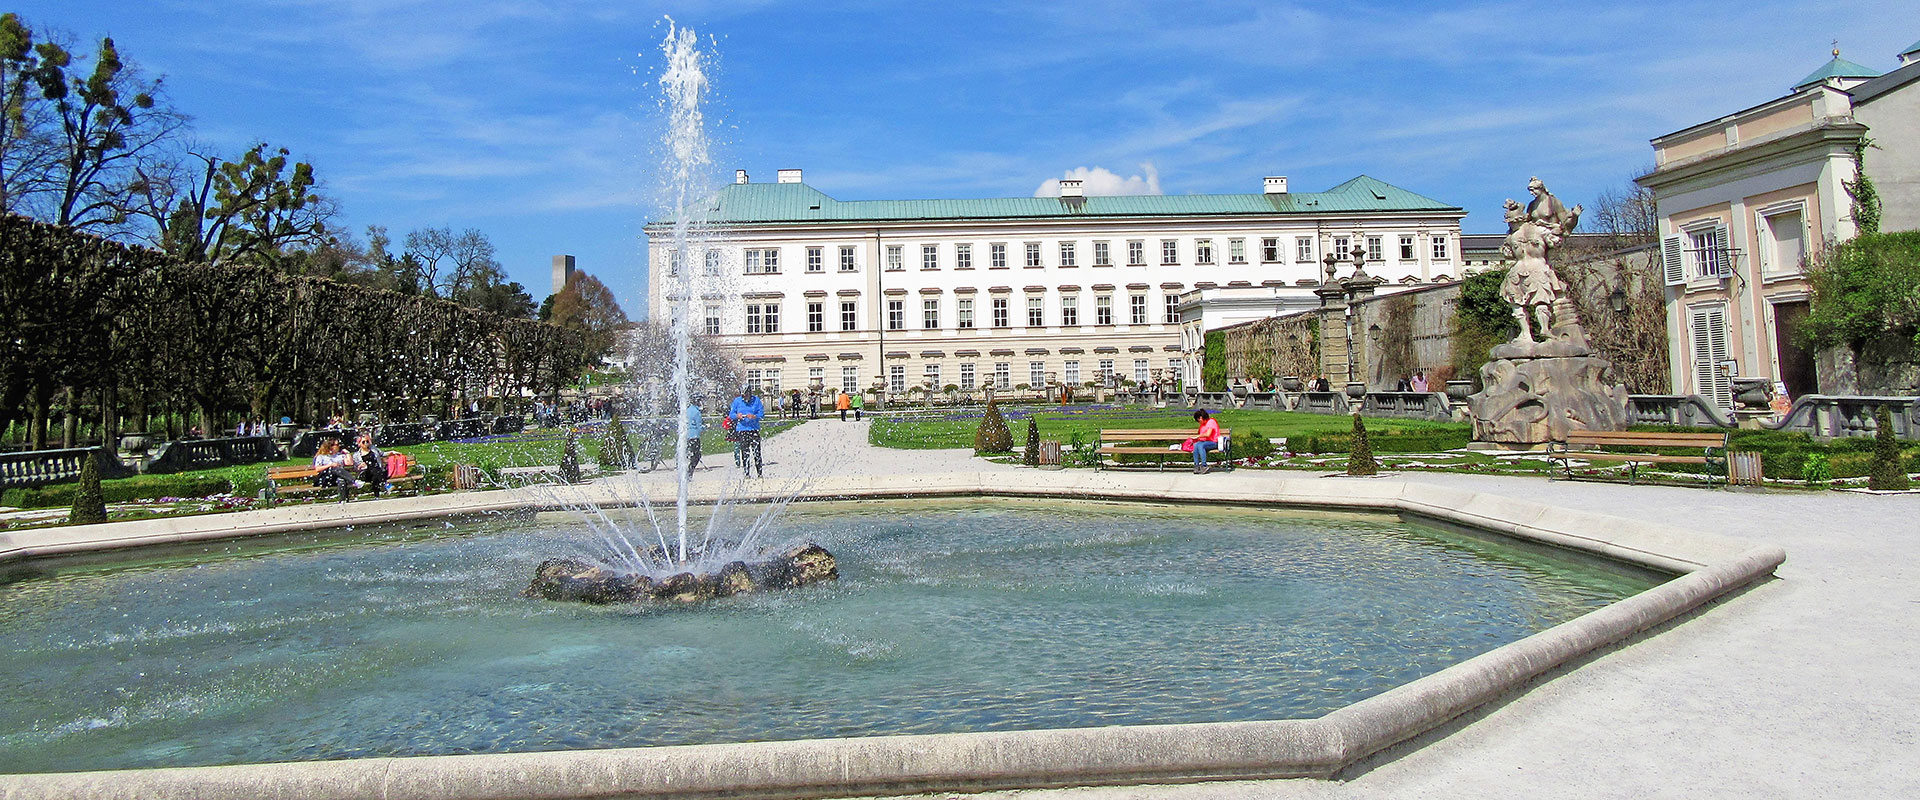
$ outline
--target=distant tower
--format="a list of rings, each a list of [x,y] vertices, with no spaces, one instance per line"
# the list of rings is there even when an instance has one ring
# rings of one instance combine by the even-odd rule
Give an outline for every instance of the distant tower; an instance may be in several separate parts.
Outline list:
[[[569,285],[575,272],[575,257],[571,255],[554,255],[552,259],[552,294],[559,294]]]

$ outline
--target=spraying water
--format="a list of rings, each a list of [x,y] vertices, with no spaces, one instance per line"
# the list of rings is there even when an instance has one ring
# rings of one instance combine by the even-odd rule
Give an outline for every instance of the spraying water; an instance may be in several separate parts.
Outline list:
[[[702,257],[696,261],[689,258],[697,244],[706,245],[706,226],[697,217],[711,188],[705,182],[711,159],[702,105],[710,85],[705,74],[707,58],[698,48],[698,38],[694,30],[678,26],[668,17],[668,34],[662,45],[666,65],[659,78],[668,118],[665,141],[668,158],[667,189],[672,212],[673,263],[667,297],[674,307],[671,325],[673,352],[671,384],[677,413],[677,444],[675,448],[677,561],[687,562],[688,448],[690,425],[687,410],[691,402],[690,353],[692,307],[706,263],[705,247],[700,247]]]

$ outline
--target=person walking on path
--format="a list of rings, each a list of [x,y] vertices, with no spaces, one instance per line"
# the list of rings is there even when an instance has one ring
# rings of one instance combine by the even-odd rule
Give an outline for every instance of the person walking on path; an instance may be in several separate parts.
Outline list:
[[[1218,424],[1205,409],[1194,411],[1193,417],[1199,426],[1195,436],[1186,440],[1182,448],[1194,453],[1194,474],[1206,474],[1210,469],[1207,460],[1208,450],[1218,450],[1220,446],[1221,432]]]
[[[851,393],[841,392],[836,396],[835,403],[835,408],[839,413],[839,417],[842,422],[846,421],[848,412],[851,407]]]
[[[738,460],[744,473],[757,477],[764,477],[761,447],[761,421],[765,414],[765,406],[754,387],[748,386],[741,395],[731,403],[727,417],[733,421],[734,430],[737,437],[736,450]],[[751,463],[747,460],[751,453]]]
[[[685,411],[687,430],[684,444],[687,455],[686,473],[690,477],[698,466],[701,458],[701,439],[704,429],[702,414],[700,407],[701,399],[697,397],[691,399]]]
[[[862,416],[862,410],[864,402],[862,393],[854,393],[851,399],[850,403],[855,416],[855,421],[860,421]]]

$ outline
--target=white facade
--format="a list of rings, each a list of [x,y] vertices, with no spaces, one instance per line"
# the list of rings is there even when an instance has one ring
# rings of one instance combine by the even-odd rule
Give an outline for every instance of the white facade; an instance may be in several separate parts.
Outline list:
[[[892,394],[918,386],[971,388],[1099,381],[1105,375],[1144,382],[1158,374],[1197,378],[1182,360],[1180,298],[1197,290],[1253,291],[1268,297],[1258,314],[1315,306],[1322,254],[1339,245],[1379,246],[1382,260],[1366,265],[1371,274],[1422,281],[1458,273],[1460,211],[1368,179],[1355,179],[1344,194],[1297,195],[1273,205],[1350,202],[1357,184],[1371,198],[1418,198],[1427,209],[1247,213],[1240,209],[1271,203],[1259,194],[1152,198],[1079,198],[1071,185],[1063,198],[839,203],[808,188],[740,183],[723,190],[722,201],[772,211],[740,211],[724,223],[713,266],[730,289],[695,303],[693,329],[711,332],[740,355],[750,381],[787,390],[821,383],[829,392],[884,384]],[[651,314],[670,316],[663,276],[678,257],[653,225]],[[856,219],[750,219],[755,214],[805,218],[810,212]],[[1141,206],[1173,208],[1180,213],[1138,213]],[[905,210],[919,218],[881,218]]]

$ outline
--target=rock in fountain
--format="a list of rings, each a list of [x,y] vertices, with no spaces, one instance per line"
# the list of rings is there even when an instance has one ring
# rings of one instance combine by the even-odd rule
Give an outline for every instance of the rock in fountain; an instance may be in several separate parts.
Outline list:
[[[1547,256],[1577,224],[1581,207],[1567,208],[1535,177],[1528,186],[1534,198],[1524,210],[1512,199],[1506,201],[1508,232],[1501,251],[1514,262],[1499,292],[1512,305],[1522,331],[1514,340],[1494,347],[1481,372],[1483,391],[1468,398],[1476,441],[1509,445],[1534,445],[1566,438],[1568,432],[1622,430],[1629,421],[1626,389],[1610,380],[1611,361],[1593,354],[1563,282],[1551,267]],[[1536,326],[1543,340],[1534,339]]]
[[[523,596],[595,604],[659,602],[689,604],[732,595],[796,588],[815,583],[838,580],[836,559],[820,545],[808,543],[760,562],[731,561],[712,574],[682,572],[657,580],[645,574],[617,572],[576,559],[552,559],[541,563]]]

